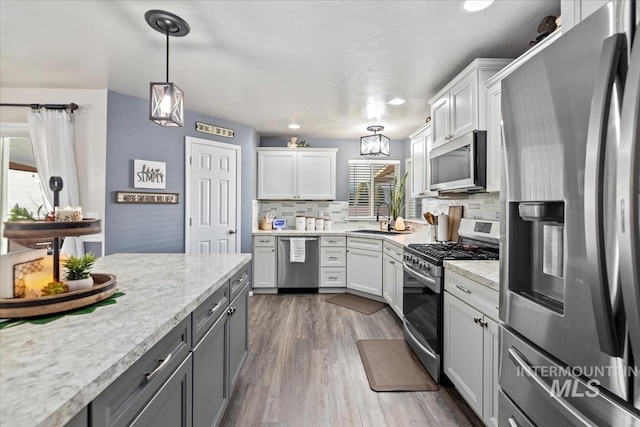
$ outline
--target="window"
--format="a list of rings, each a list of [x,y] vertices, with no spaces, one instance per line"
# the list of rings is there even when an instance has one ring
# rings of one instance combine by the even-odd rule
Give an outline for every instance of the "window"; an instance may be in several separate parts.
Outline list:
[[[0,173],[2,177],[0,181],[2,185],[0,201],[0,217],[2,222],[6,221],[10,210],[17,204],[25,208],[35,216],[46,214],[50,209],[45,197],[43,191],[37,171],[31,141],[26,124],[22,126],[15,124],[3,124],[0,136]],[[0,253],[4,254],[10,249],[7,239],[1,237]]]
[[[348,211],[350,219],[374,219],[377,213],[378,205],[383,202],[390,203],[391,193],[394,183],[394,179],[399,179],[399,174],[400,162],[392,160],[349,160],[349,192],[348,198],[349,206]],[[388,205],[381,205],[379,212],[381,216],[388,217],[390,213]]]
[[[412,171],[411,164],[411,159],[406,159],[405,170],[408,172],[406,190],[405,195],[406,205],[405,209],[407,218],[412,219],[421,218],[422,206],[422,198],[411,198],[411,185],[412,179],[411,175]]]

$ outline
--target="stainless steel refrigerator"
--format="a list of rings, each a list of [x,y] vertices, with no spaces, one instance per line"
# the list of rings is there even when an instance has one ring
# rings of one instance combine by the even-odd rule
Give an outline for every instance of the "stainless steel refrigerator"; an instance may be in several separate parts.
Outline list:
[[[505,157],[501,243],[501,318],[505,323],[500,329],[499,424],[507,426],[528,425],[551,426],[577,425],[604,426],[640,426],[640,221],[639,217],[640,151],[640,39],[638,33],[637,0],[610,2],[546,47],[502,81],[502,108]]]

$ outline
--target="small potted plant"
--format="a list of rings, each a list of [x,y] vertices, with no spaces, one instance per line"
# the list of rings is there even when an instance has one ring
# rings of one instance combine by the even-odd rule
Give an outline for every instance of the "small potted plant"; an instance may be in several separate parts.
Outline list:
[[[66,273],[64,283],[66,283],[70,291],[74,291],[91,287],[94,283],[93,278],[90,273],[92,267],[96,259],[92,253],[88,253],[81,257],[69,256],[63,263]]]

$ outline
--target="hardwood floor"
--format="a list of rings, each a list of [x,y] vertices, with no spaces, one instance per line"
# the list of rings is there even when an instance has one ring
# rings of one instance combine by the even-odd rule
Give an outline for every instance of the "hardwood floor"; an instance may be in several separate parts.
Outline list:
[[[369,316],[324,301],[330,294],[298,294],[293,295],[253,295],[250,300],[250,344],[248,357],[222,421],[221,426],[479,426],[483,425],[452,388],[442,387],[438,392],[374,392],[369,386],[356,345],[357,339],[402,339],[401,324],[389,306]]]

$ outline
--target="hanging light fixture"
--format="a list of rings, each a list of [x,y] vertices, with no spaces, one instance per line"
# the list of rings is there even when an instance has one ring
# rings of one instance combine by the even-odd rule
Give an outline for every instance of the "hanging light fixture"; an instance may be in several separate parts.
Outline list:
[[[145,20],[153,29],[166,35],[166,82],[150,82],[150,111],[149,116],[150,120],[162,126],[183,126],[183,92],[176,84],[169,82],[169,36],[180,37],[186,36],[190,31],[190,27],[183,19],[172,13],[160,10],[150,10],[145,13]]]
[[[383,130],[385,127],[376,125],[367,127],[367,130],[375,132],[373,135],[364,136],[360,137],[361,155],[376,156],[389,156],[390,152],[389,142],[389,138],[381,134],[376,133]]]

